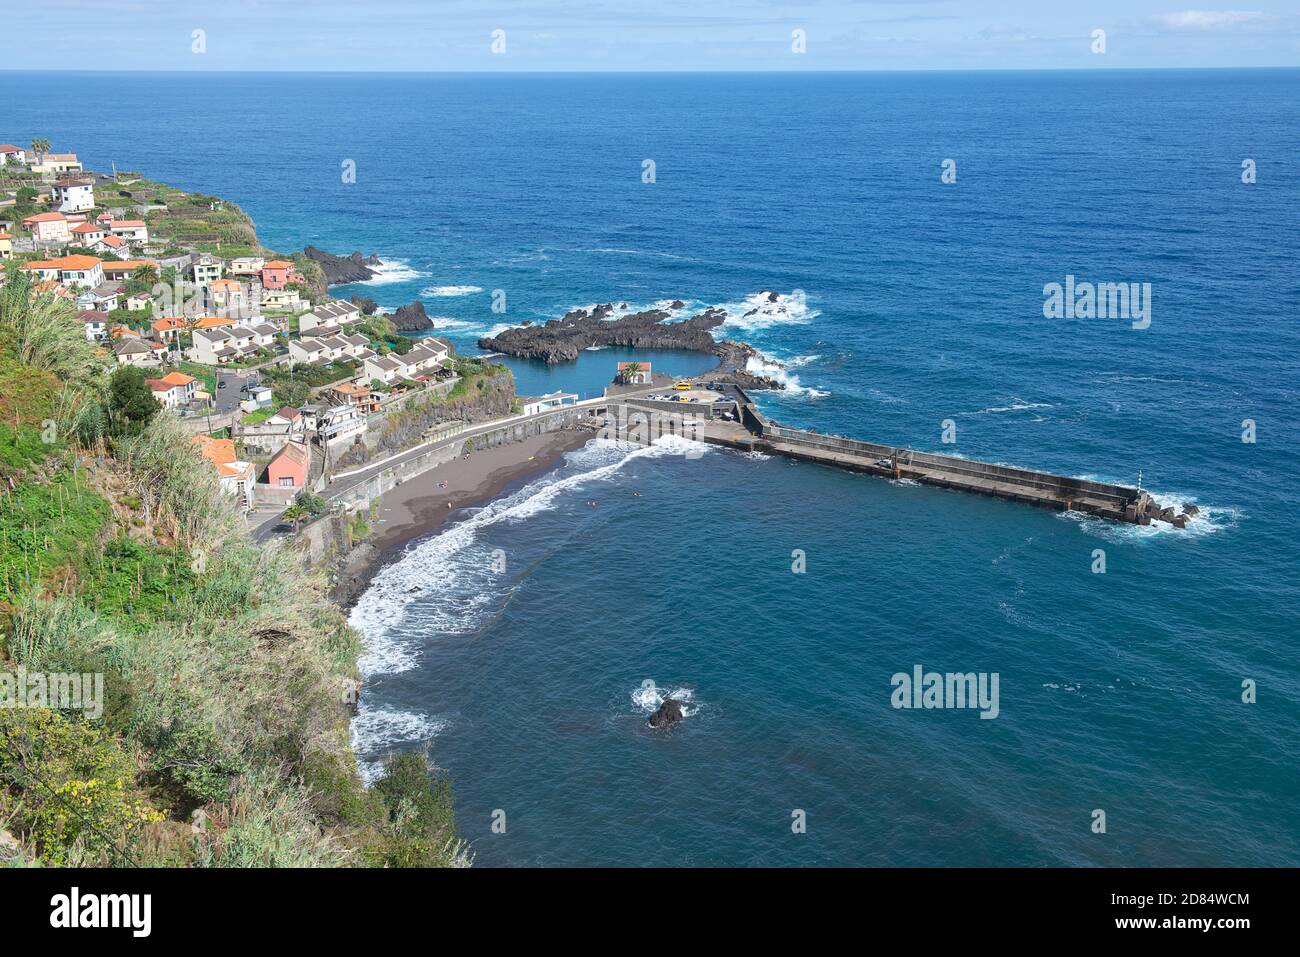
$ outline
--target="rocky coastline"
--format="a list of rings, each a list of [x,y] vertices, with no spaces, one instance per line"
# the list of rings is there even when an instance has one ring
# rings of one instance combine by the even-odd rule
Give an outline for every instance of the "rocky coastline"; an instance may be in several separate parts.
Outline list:
[[[349,256],[338,256],[308,244],[303,251],[303,255],[320,266],[327,285],[334,285],[366,281],[374,278],[377,273],[370,267],[381,265],[379,258],[373,254],[367,257],[359,252],[354,252]]]
[[[615,318],[610,317],[628,304],[603,303],[586,309],[575,309],[561,317],[541,324],[525,323],[495,335],[479,338],[478,345],[483,349],[515,357],[533,359],[552,364],[575,361],[581,351],[594,347],[623,347],[648,350],[677,349],[711,353],[719,359],[719,366],[709,374],[713,379],[729,381],[748,389],[779,390],[785,386],[773,377],[747,371],[752,359],[768,367],[780,365],[749,344],[729,339],[716,339],[713,332],[729,318],[726,310],[712,307],[682,320],[672,321],[674,312],[685,307],[679,299],[666,308],[653,308]],[[775,305],[783,298],[776,292],[764,292],[766,301]]]

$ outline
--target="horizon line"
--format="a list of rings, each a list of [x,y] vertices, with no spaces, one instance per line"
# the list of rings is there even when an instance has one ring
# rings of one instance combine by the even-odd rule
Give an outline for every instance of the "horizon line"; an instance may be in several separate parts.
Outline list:
[[[707,70],[645,69],[560,70],[532,69],[434,70],[258,69],[221,69],[51,70],[0,67],[0,74],[81,75],[302,75],[335,76],[339,75],[420,76],[569,75],[762,75],[781,76],[815,74],[820,75],[841,75],[913,73],[1127,73],[1300,70],[1300,64],[1267,64],[1243,66],[1154,66],[966,67],[956,68],[910,67],[871,69],[761,69],[747,70],[725,69]]]

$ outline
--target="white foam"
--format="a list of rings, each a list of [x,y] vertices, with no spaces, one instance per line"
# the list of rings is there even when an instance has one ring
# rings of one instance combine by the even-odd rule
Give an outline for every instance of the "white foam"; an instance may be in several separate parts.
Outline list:
[[[363,700],[359,713],[350,724],[351,749],[359,756],[376,756],[385,754],[396,746],[427,742],[447,729],[448,722],[417,713],[382,707],[368,708]],[[358,769],[363,780],[370,785],[382,772],[382,760],[359,760]]]
[[[792,369],[799,368],[821,359],[820,355],[813,354],[793,357],[784,361],[785,367]]]
[[[825,391],[802,385],[798,376],[790,373],[779,361],[770,356],[763,354],[759,356],[751,356],[747,359],[745,371],[753,375],[765,376],[782,384],[787,394],[806,398],[821,398],[830,394]]]
[[[1013,396],[1009,405],[988,407],[977,411],[961,414],[970,416],[990,414],[998,414],[1056,407],[1051,403],[1030,403]]]
[[[1195,496],[1183,493],[1167,493],[1147,489],[1152,499],[1163,507],[1171,507],[1181,514],[1184,505],[1198,504],[1199,513],[1191,518],[1182,530],[1167,522],[1154,521],[1149,525],[1135,525],[1104,520],[1083,512],[1071,511],[1058,513],[1057,518],[1077,522],[1083,532],[1113,542],[1144,540],[1167,536],[1188,537],[1200,537],[1236,527],[1245,514],[1238,508],[1199,505]]]
[[[379,265],[369,267],[375,274],[372,278],[358,283],[365,285],[381,285],[411,281],[426,277],[429,273],[418,270],[412,267],[409,260],[396,258],[383,260]]]
[[[664,436],[649,447],[598,438],[565,457],[569,466],[586,470],[559,478],[556,472],[536,480],[513,494],[472,512],[467,518],[411,548],[401,559],[381,570],[354,606],[349,621],[364,637],[367,649],[357,664],[364,677],[408,671],[416,667],[420,654],[417,636],[432,634],[462,634],[477,630],[491,611],[502,583],[489,549],[477,540],[481,530],[494,525],[524,521],[552,509],[563,495],[590,483],[610,478],[631,460],[679,454],[695,458],[710,452],[712,447],[676,436]],[[426,594],[435,594],[437,601],[416,601]],[[411,616],[409,626],[397,633],[397,626]]]
[[[443,286],[430,286],[420,290],[420,296],[434,298],[463,296],[484,291],[481,287],[470,285],[445,285]]]
[[[630,695],[634,710],[648,716],[657,711],[667,697],[682,702],[682,713],[684,717],[690,717],[698,712],[700,706],[696,703],[693,689],[682,687],[674,688],[666,693],[651,679],[645,679]]]
[[[746,331],[758,331],[784,325],[807,324],[821,314],[819,310],[809,307],[805,297],[779,294],[776,302],[769,301],[770,292],[762,291],[751,295],[739,303],[727,303],[720,306],[728,315],[723,325]]]

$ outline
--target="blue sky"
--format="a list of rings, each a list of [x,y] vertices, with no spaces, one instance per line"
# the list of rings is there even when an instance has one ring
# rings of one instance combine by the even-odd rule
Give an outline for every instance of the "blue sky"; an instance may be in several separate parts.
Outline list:
[[[519,70],[844,70],[1211,67],[1300,65],[1300,5],[1240,0],[1241,6],[1185,6],[1197,0],[1101,0],[1082,4],[1045,0],[627,0],[219,0],[0,0],[0,68],[23,69],[515,71]],[[1106,54],[1092,54],[1092,32],[1106,31]],[[794,30],[805,31],[806,53],[792,52]],[[494,30],[504,30],[504,53],[492,53]],[[205,52],[194,52],[196,30],[202,30]]]

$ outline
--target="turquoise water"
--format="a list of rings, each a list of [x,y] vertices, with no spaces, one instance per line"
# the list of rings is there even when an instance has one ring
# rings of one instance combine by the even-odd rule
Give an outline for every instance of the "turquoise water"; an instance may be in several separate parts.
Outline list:
[[[231,140],[244,99],[266,93],[268,77],[130,76],[113,81],[122,116],[103,124],[79,77],[4,75],[0,139],[19,143],[41,134],[87,158],[234,198],[254,216],[267,243],[377,253],[392,263],[382,280],[354,288],[393,308],[419,296],[444,333],[465,350],[499,323],[556,318],[572,307],[613,300],[640,307],[675,298],[729,309],[727,332],[786,362],[790,391],[761,396],[766,412],[790,424],[1131,484],[1205,509],[1189,530],[1124,527],[782,461],[666,445],[647,452],[593,444],[491,509],[470,514],[384,571],[353,614],[372,644],[357,743],[368,762],[395,748],[424,747],[455,777],[459,825],[483,864],[1215,865],[1300,863],[1300,788],[1292,749],[1300,712],[1295,666],[1297,339],[1296,71],[762,76],[274,77],[285,135]],[[1043,286],[1077,278],[1152,283],[1152,322],[1043,318]],[[925,670],[999,673],[999,714],[891,708],[891,675]],[[518,364],[522,392],[596,388],[614,354],[602,350],[560,369]],[[690,695],[690,717],[669,735],[648,733],[645,682]],[[804,295],[804,308],[744,315],[767,289]],[[357,183],[339,182],[340,162],[357,160]],[[1258,183],[1241,183],[1242,159],[1256,160]],[[641,183],[643,159],[656,159],[657,183]],[[940,442],[944,420],[957,426],[956,449]],[[1241,702],[1244,679],[1258,683],[1258,703]],[[507,292],[507,313],[491,312],[493,289]],[[939,181],[947,158],[957,160],[957,183]],[[791,833],[793,811],[806,811],[807,834]],[[1091,833],[1094,809],[1106,811],[1107,833]],[[490,833],[495,810],[506,812],[507,834]],[[1257,422],[1257,442],[1242,443],[1244,419]]]

